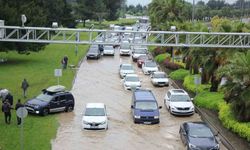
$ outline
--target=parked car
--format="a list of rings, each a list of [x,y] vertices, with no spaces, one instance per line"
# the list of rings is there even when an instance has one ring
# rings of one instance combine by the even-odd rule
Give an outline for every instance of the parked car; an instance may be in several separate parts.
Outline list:
[[[87,59],[99,59],[101,55],[100,49],[99,51],[98,45],[96,45],[97,47],[91,46],[88,51],[87,56],[86,54]]]
[[[115,51],[113,47],[114,46],[106,45],[104,47],[103,54],[106,55],[113,55],[114,56],[115,55]]]
[[[138,47],[135,48],[134,46],[132,53],[132,59],[135,63],[136,62],[139,56],[143,55],[147,55],[148,53],[147,49],[141,48],[136,48]]]
[[[87,103],[86,106],[84,114],[83,112],[82,123],[82,128],[85,129],[108,129],[108,120],[106,108],[105,104],[101,103]]]
[[[159,71],[158,66],[159,65],[155,64],[157,63],[151,60],[147,61],[145,61],[142,66],[142,70],[145,75],[148,75],[154,72]]]
[[[72,94],[70,92],[66,91],[65,87],[60,85],[55,85],[57,86],[52,86],[46,89],[43,89],[41,94],[32,99],[29,100],[24,104],[29,113],[38,114],[45,116],[49,114],[50,113],[64,111],[69,112],[74,110],[74,98]]]
[[[164,98],[164,102],[167,108],[171,114],[180,115],[190,115],[194,114],[194,106],[192,102],[193,99],[190,98],[187,92],[182,89],[171,89],[169,90],[168,90]]]
[[[128,74],[124,77],[123,81],[123,85],[126,90],[130,90],[134,88],[137,89],[139,89],[141,86],[141,81],[139,79],[138,75],[134,74]]]
[[[151,81],[154,86],[169,86],[169,79],[167,77],[165,72],[153,72],[151,75]]]
[[[219,150],[220,148],[219,144],[213,133],[209,127],[203,122],[184,122],[180,127],[179,133],[182,141],[188,150]]]
[[[130,47],[130,45],[125,43],[122,43],[119,49],[120,53],[120,55],[125,55],[130,56],[130,50],[131,52]]]
[[[149,60],[149,59],[148,55],[142,55],[138,57],[137,60],[137,65],[140,69],[141,68],[145,61],[148,60]]]
[[[159,116],[160,117],[159,109],[163,108],[162,107],[158,105],[157,101],[154,95],[151,90],[135,90],[133,93],[132,97],[132,101],[131,105],[132,115],[134,122],[135,123],[154,124],[156,124],[160,122]]]
[[[123,78],[128,74],[134,74],[135,72],[133,68],[132,64],[121,64],[119,68],[119,73],[121,78]]]

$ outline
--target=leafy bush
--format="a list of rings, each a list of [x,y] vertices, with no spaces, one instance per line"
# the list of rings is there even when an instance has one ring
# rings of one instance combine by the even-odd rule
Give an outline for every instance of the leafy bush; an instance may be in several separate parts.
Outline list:
[[[193,102],[197,105],[195,106],[207,108],[209,109],[216,110],[218,111],[219,110],[218,105],[220,103],[225,101],[223,100],[224,94],[220,92],[211,92],[205,91],[201,93],[200,93],[195,97],[195,101]]]
[[[196,75],[189,75],[184,78],[183,86],[190,91],[195,93],[196,91],[199,92],[199,93],[204,91],[210,88],[210,84],[201,84],[197,86],[196,84],[195,86],[194,80],[194,76]]]
[[[224,103],[220,103],[219,106],[219,118],[221,121],[224,127],[231,130],[239,135],[239,136],[244,138],[247,139],[248,142],[250,142],[250,123],[242,123],[237,121],[234,117],[229,104]]]
[[[180,68],[185,68],[186,66],[186,64],[180,61],[175,61],[175,64],[179,64],[178,65],[182,67]]]
[[[159,63],[165,62],[163,61],[167,59],[170,60],[171,59],[169,54],[165,53],[166,54],[160,54],[155,57],[155,61]]]
[[[166,48],[162,47],[156,47],[152,52],[154,53],[151,53],[155,56],[157,56],[157,55],[166,53]]]
[[[185,76],[189,75],[189,71],[184,69],[179,69],[170,73],[170,78],[171,78],[175,80],[184,80]]]
[[[168,68],[172,70],[176,70],[181,68],[183,67],[179,65],[175,63],[174,63],[169,60],[166,59],[163,64],[166,68]]]

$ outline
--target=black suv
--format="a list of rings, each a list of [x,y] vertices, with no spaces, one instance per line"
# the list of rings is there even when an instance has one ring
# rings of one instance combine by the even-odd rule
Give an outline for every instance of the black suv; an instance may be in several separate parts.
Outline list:
[[[45,116],[49,114],[50,113],[64,111],[68,112],[74,110],[74,98],[72,94],[70,92],[66,91],[65,92],[65,87],[60,85],[56,85],[58,86],[52,86],[46,89],[43,89],[41,94],[34,98],[29,100],[25,103],[25,106],[29,113],[38,114]]]

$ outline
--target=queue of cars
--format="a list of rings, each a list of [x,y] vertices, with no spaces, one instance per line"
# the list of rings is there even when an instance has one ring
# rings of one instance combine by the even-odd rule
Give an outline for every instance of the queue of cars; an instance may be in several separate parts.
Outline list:
[[[119,66],[119,75],[122,79],[122,82],[124,89],[133,91],[131,101],[131,112],[134,123],[152,124],[156,124],[160,123],[160,110],[163,106],[159,106],[156,98],[151,90],[141,89],[141,81],[135,71],[132,64],[124,63]],[[68,90],[67,92],[64,86],[56,85],[43,90],[41,94],[25,103],[25,106],[29,113],[39,114],[44,116],[54,112],[65,111],[73,111],[75,103],[73,95]],[[217,140],[209,127],[204,122],[185,122],[180,127],[179,133],[182,141],[188,150],[204,149],[219,150],[219,145]],[[169,80],[166,73],[159,71],[158,64],[149,58],[147,48],[142,46],[133,46],[132,50],[125,41],[119,48],[120,55],[131,55],[133,61],[137,62],[137,66],[142,68],[142,72],[146,75],[150,75],[151,82],[155,86],[169,86]],[[164,98],[164,104],[169,112],[174,115],[191,115],[195,113],[195,109],[192,101],[193,99],[189,97],[188,93],[182,89],[168,89]],[[84,109],[81,124],[83,129],[108,129],[108,118],[106,105],[102,103],[87,103]],[[103,55],[115,55],[114,45],[107,45],[103,46],[99,45],[91,45],[87,54],[87,59],[99,59],[103,53]]]

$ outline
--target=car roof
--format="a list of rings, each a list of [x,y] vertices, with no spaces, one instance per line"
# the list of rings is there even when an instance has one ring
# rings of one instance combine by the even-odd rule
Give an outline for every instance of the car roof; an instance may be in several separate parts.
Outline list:
[[[64,92],[66,90],[65,86],[59,85],[54,85],[56,86],[51,86],[46,89],[46,91],[51,92]]]
[[[187,128],[199,128],[204,127],[209,128],[207,124],[204,122],[199,121],[195,122],[187,122],[183,123],[186,124]]]
[[[135,90],[134,93],[136,100],[137,101],[150,101],[155,100],[155,98],[153,94],[150,90]]]
[[[169,90],[172,94],[177,95],[188,95],[188,93],[182,89],[171,89]]]
[[[105,104],[103,103],[87,103],[86,106],[86,108],[104,108],[105,106]]]
[[[128,63],[125,63],[121,64],[121,66],[131,66],[133,65]]]

